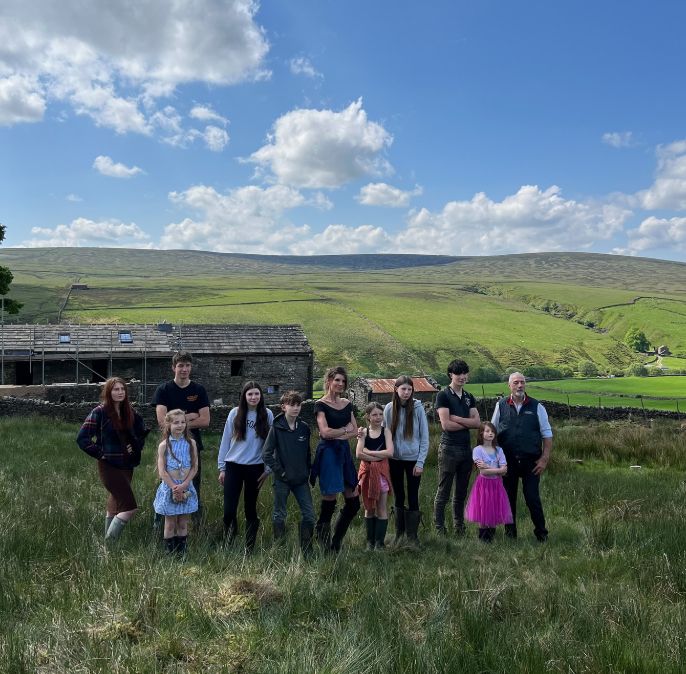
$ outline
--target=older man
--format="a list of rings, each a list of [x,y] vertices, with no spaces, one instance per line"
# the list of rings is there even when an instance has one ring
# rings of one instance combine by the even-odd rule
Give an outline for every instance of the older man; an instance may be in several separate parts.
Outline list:
[[[521,478],[524,496],[534,527],[534,534],[540,542],[546,541],[548,536],[539,491],[540,476],[545,470],[549,461],[552,445],[552,431],[545,408],[540,402],[528,396],[525,391],[526,385],[525,376],[518,372],[510,374],[508,382],[511,394],[508,398],[501,399],[494,410],[492,421],[498,432],[498,443],[503,448],[507,461],[507,473],[504,478],[504,483],[512,510],[513,525],[506,525],[506,535],[516,539],[516,508],[519,479]]]

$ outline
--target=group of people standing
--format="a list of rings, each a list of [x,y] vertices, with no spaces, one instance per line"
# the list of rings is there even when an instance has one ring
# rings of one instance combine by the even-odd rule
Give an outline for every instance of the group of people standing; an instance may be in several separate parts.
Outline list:
[[[224,530],[227,541],[232,543],[239,533],[238,507],[242,493],[245,513],[245,550],[253,550],[260,524],[257,503],[260,489],[269,477],[273,477],[273,533],[276,543],[285,539],[288,496],[293,493],[300,509],[300,546],[307,555],[315,538],[322,549],[338,553],[363,500],[367,549],[384,548],[389,516],[389,496],[394,497],[395,541],[419,547],[418,531],[420,526],[419,489],[429,448],[429,427],[423,404],[415,398],[412,377],[402,375],[396,379],[392,399],[385,407],[373,401],[365,410],[365,424],[358,427],[352,404],[344,395],[348,384],[345,368],[329,368],[324,379],[325,394],[314,405],[319,441],[312,459],[310,426],[301,418],[302,395],[288,390],[280,399],[281,412],[275,416],[266,406],[261,386],[255,380],[244,383],[238,404],[228,415],[217,455],[218,479],[224,490]],[[437,394],[435,406],[442,430],[438,453],[438,487],[434,501],[434,522],[437,533],[446,535],[445,510],[454,487],[452,502],[454,534],[465,535],[465,519],[479,524],[479,539],[491,543],[496,527],[504,523],[506,536],[516,537],[516,501],[520,479],[538,541],[545,541],[548,535],[539,493],[539,479],[549,460],[553,434],[543,405],[525,394],[526,379],[518,372],[509,378],[510,396],[498,402],[491,422],[481,422],[474,397],[464,389],[470,369],[463,360],[453,360],[448,367],[449,385]],[[200,511],[201,430],[210,424],[209,402],[205,388],[191,380],[192,356],[183,351],[173,357],[174,379],[159,386],[153,398],[163,438],[158,447],[157,464],[160,482],[153,504],[158,517],[164,517],[164,540],[169,553],[184,553],[190,516]],[[103,385],[102,403],[90,412],[77,437],[78,446],[98,460],[98,472],[107,492],[105,539],[116,539],[138,508],[131,487],[133,468],[139,464],[146,433],[141,416],[130,405],[124,381],[114,376]],[[321,500],[316,518],[311,489],[318,481]],[[479,472],[466,505],[470,475],[475,465]],[[356,468],[350,449],[350,440],[354,440],[360,465]],[[477,429],[478,446],[471,448],[470,429]],[[338,495],[343,495],[343,503],[334,522]]]

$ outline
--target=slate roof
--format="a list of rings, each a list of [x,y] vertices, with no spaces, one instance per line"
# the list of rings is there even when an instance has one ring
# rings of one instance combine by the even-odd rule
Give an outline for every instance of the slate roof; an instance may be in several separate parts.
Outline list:
[[[87,324],[69,325],[5,324],[2,329],[2,341],[5,358],[13,356],[74,354],[78,350],[79,354],[105,354],[123,357],[127,355],[169,356],[179,349],[187,350],[194,354],[286,354],[303,353],[308,354],[312,351],[300,325],[210,325],[194,324],[172,325],[168,324],[158,325],[122,324],[113,325]],[[120,333],[130,333],[131,342],[120,340]],[[60,336],[68,335],[68,341],[61,341]]]

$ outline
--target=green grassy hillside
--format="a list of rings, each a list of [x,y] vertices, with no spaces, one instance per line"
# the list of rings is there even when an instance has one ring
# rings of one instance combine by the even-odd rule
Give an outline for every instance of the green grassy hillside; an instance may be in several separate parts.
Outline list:
[[[61,248],[57,249],[7,249],[0,252],[0,263],[9,267],[15,275],[11,295],[26,305],[16,321],[55,321],[74,281],[88,284],[89,290],[70,293],[60,319],[67,322],[229,322],[302,323],[321,367],[335,361],[347,364],[352,372],[391,375],[404,371],[440,373],[451,358],[461,355],[473,366],[492,366],[499,370],[537,364],[576,366],[580,360],[592,360],[603,370],[620,369],[641,358],[620,342],[629,327],[640,327],[654,344],[667,344],[675,356],[686,356],[686,264],[674,262],[580,253],[536,254],[472,258],[402,255],[329,256],[308,258],[256,256],[199,252]]]

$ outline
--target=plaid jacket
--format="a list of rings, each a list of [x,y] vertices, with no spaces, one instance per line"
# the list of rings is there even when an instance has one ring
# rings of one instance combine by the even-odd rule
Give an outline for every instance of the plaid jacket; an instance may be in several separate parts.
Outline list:
[[[77,436],[77,444],[85,452],[94,458],[105,461],[117,467],[124,468],[132,468],[140,464],[142,451],[148,431],[144,428],[144,422],[141,416],[134,411],[133,428],[120,431],[115,429],[109,416],[102,405],[98,405],[89,414],[83,424]]]

